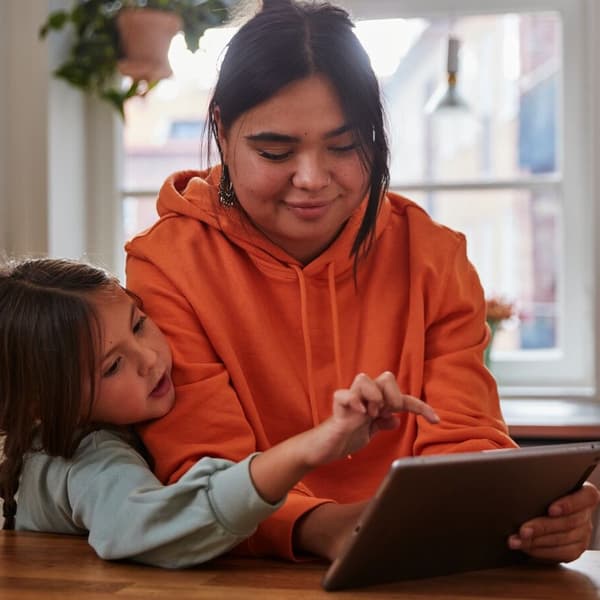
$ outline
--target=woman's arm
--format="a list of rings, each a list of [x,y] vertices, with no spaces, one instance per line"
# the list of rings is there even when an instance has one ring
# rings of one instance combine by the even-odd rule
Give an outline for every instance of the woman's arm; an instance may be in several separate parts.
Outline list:
[[[488,340],[483,292],[476,272],[466,257],[465,244],[462,240],[449,264],[439,294],[431,293],[430,304],[435,311],[427,330],[423,396],[442,418],[439,428],[433,428],[425,422],[420,428],[415,445],[416,452],[424,454],[473,451],[489,448],[514,446],[502,417],[496,382],[483,363],[482,354]],[[557,562],[574,560],[589,546],[592,529],[592,512],[597,505],[600,494],[592,484],[586,484],[583,489],[556,501],[550,508],[547,516],[537,518],[523,524],[518,535],[511,536],[507,542],[510,548],[522,550],[533,557]]]
[[[296,523],[293,542],[296,552],[318,556],[331,561],[338,557],[345,542],[350,535],[359,517],[369,502],[365,501],[351,504],[343,504],[329,503],[320,505],[304,515]]]
[[[420,292],[422,298],[426,298],[424,353],[422,385],[420,390],[405,390],[409,393],[417,394],[435,409],[442,422],[441,427],[432,427],[425,423],[418,430],[414,446],[414,454],[440,454],[452,452],[464,452],[516,446],[502,417],[496,381],[483,362],[483,352],[489,340],[489,334],[485,319],[485,303],[483,290],[478,276],[466,253],[465,237],[455,234],[453,247],[447,248],[445,261],[436,264],[436,269]]]

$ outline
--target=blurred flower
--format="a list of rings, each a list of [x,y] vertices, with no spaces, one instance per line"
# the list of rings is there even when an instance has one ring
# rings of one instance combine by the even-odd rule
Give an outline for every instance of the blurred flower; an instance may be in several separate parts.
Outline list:
[[[512,317],[514,313],[514,304],[506,301],[504,299],[497,297],[492,297],[486,300],[486,319],[488,323],[496,325],[503,321]]]
[[[487,346],[484,351],[484,363],[489,369],[491,366],[491,349],[496,331],[503,321],[512,317],[515,313],[515,309],[514,304],[505,300],[504,298],[494,296],[486,299],[486,321],[490,329],[490,339]]]

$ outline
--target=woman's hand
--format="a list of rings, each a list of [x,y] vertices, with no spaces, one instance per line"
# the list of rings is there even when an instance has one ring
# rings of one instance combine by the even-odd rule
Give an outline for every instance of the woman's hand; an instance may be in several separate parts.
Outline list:
[[[600,492],[593,484],[586,482],[581,489],[556,501],[549,507],[548,516],[536,518],[526,522],[520,528],[518,533],[509,537],[508,543],[510,548],[521,550],[534,558],[546,561],[557,562],[567,562],[577,559],[589,546],[593,529],[592,519],[594,511],[600,500]]]

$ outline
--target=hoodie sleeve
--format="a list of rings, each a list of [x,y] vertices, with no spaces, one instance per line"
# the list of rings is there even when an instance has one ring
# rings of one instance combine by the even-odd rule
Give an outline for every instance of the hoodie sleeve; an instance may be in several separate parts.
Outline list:
[[[512,447],[516,445],[510,437],[501,413],[496,381],[482,362],[482,354],[489,340],[489,331],[485,318],[485,299],[478,275],[467,257],[465,237],[455,233],[458,242],[446,263],[445,271],[436,273],[425,290],[425,295],[429,300],[424,350],[423,383],[422,396],[436,411],[442,421],[434,426],[421,420],[414,448],[414,454],[431,454],[476,451],[487,449]]]
[[[139,432],[154,460],[157,477],[165,483],[173,483],[185,474],[201,457],[210,456],[239,461],[258,450],[255,431],[262,430],[260,417],[250,405],[243,408],[230,382],[230,376],[211,344],[209,337],[185,297],[168,276],[155,265],[130,253],[127,258],[127,287],[142,298],[144,311],[152,317],[170,341],[174,359],[173,377],[176,389],[176,404],[167,415],[140,428]],[[258,556],[277,556],[294,560],[292,537],[295,522],[308,511],[331,500],[315,497],[307,487],[300,483],[292,489],[286,501],[276,514],[262,522],[256,532],[244,545],[243,551]]]
[[[187,567],[207,561],[229,550],[255,531],[259,522],[274,512],[280,506],[267,503],[260,498],[251,482],[249,467],[251,456],[239,463],[218,459],[204,458],[194,464],[177,483],[165,486],[158,481],[140,455],[121,439],[107,432],[96,432],[88,437],[68,469],[67,486],[73,521],[76,525],[89,531],[89,543],[103,559],[132,559],[138,562],[169,568]]]

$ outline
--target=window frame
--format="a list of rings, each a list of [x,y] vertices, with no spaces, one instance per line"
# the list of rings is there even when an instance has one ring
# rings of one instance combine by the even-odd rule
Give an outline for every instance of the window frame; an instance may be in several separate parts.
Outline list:
[[[562,201],[562,232],[558,264],[561,280],[558,302],[561,312],[558,336],[562,349],[555,351],[523,352],[516,361],[504,356],[495,361],[493,368],[503,396],[592,397],[596,395],[596,374],[598,361],[595,355],[595,341],[597,333],[597,311],[595,307],[594,270],[593,215],[595,210],[592,192],[594,185],[591,175],[594,171],[593,129],[588,126],[592,118],[592,104],[584,91],[594,89],[593,97],[599,97],[590,80],[593,74],[592,55],[593,28],[589,25],[598,11],[590,2],[567,0],[405,0],[401,3],[388,0],[372,0],[368,3],[352,0],[347,0],[341,3],[348,8],[356,19],[395,17],[433,17],[552,11],[560,14],[563,27],[563,72],[558,122],[558,138],[562,143],[560,182]],[[396,190],[409,196],[412,191],[433,187],[440,190],[461,189],[461,183],[422,185],[414,184],[393,186]],[[486,189],[486,184],[469,184],[465,181],[464,189]],[[567,320],[566,315],[579,315],[576,319]],[[502,185],[511,183],[507,178]]]
[[[563,73],[561,102],[559,106],[558,139],[562,141],[561,172],[563,228],[560,261],[561,281],[559,303],[565,315],[579,315],[576,319],[561,318],[558,335],[564,350],[555,352],[553,358],[543,358],[543,353],[529,352],[529,358],[516,360],[502,359],[495,362],[494,369],[503,397],[596,398],[596,377],[600,364],[595,342],[600,334],[595,282],[600,273],[598,250],[593,233],[598,217],[593,199],[593,192],[600,190],[599,161],[598,123],[594,105],[600,101],[600,85],[593,64],[594,50],[600,50],[595,34],[600,31],[600,10],[592,0],[403,0],[402,4],[394,0],[343,0],[338,3],[350,10],[354,19],[367,19],[401,17],[422,17],[554,11],[560,13],[563,24]],[[123,217],[104,218],[104,223],[118,224]],[[115,158],[120,161],[123,156],[122,146],[115,149]],[[398,187],[409,195],[411,189]],[[117,272],[122,272],[122,265],[117,265]],[[120,192],[121,200],[127,194]],[[114,231],[108,238],[114,239]]]

